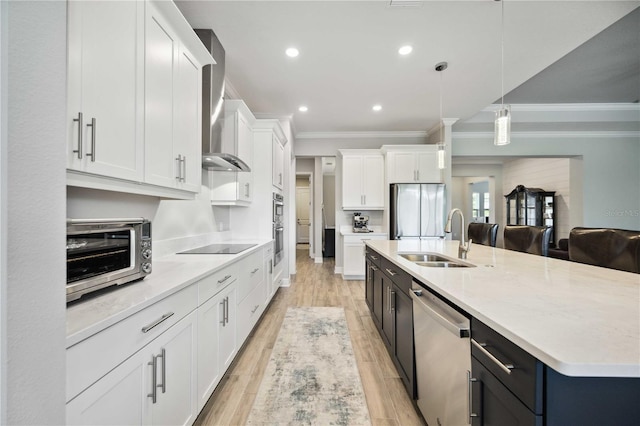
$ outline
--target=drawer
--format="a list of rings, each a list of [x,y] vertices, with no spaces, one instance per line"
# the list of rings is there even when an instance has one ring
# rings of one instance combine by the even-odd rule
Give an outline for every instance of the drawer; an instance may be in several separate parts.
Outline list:
[[[196,285],[192,285],[134,314],[67,349],[66,354],[66,402],[70,400],[175,324],[196,308],[198,299],[198,290]]]
[[[536,414],[542,414],[543,364],[527,352],[477,319],[472,318],[471,325],[471,352],[473,356],[531,410]],[[504,366],[509,364],[513,366],[509,373],[506,372]],[[483,346],[483,351],[476,344]]]
[[[375,265],[380,268],[381,264],[382,256],[378,253],[369,247],[367,245],[365,248],[365,253],[368,260]]]
[[[266,286],[264,283],[254,288],[249,294],[238,306],[237,313],[238,321],[237,325],[238,341],[239,346],[243,342],[249,334],[264,310],[266,297]]]
[[[239,278],[239,270],[238,263],[234,263],[198,281],[198,305],[201,305],[215,295],[229,284],[235,281]]]
[[[263,253],[261,249],[260,251],[255,252],[238,262],[239,273],[238,292],[238,300],[239,302],[246,298],[251,291],[259,284],[263,281],[265,266],[264,268]]]
[[[274,255],[274,244],[273,242],[264,246],[264,259],[267,260],[272,259]]]
[[[389,276],[392,280],[406,295],[410,296],[410,291],[411,287],[412,279],[411,275],[406,272],[402,269],[387,259],[382,257],[380,267],[385,274]]]

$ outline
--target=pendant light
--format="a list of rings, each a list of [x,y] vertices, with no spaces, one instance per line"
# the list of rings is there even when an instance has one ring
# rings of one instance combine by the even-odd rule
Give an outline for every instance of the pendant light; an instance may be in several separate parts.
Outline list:
[[[442,73],[448,66],[448,62],[441,62],[435,65],[435,70],[440,73],[440,98],[439,102],[440,108],[440,113],[439,130],[440,134],[437,153],[438,167],[440,169],[445,169],[445,156],[446,154],[444,141],[442,137],[442,123],[443,119],[442,108]]]
[[[496,112],[494,132],[494,145],[499,146],[510,144],[510,130],[511,123],[510,106],[504,104],[504,0],[495,0],[501,2],[501,90],[502,94],[501,103],[501,107]]]

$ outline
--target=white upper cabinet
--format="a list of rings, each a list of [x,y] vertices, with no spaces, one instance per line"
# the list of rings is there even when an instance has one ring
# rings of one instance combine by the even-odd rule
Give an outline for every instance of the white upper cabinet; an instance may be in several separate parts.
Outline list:
[[[202,66],[214,61],[172,1],[76,1],[68,3],[68,104],[67,185],[176,198],[192,198],[201,188],[201,132]]]
[[[181,41],[173,23],[154,3],[148,3],[146,13],[145,40],[145,181],[151,184],[199,193],[201,177],[201,102],[202,66]]]
[[[442,181],[441,172],[438,167],[437,152],[437,145],[399,145],[395,146],[383,146],[382,151],[386,153],[387,175],[387,183],[438,183]]]
[[[224,102],[225,116],[222,137],[222,150],[226,153],[235,155],[245,162],[253,171],[247,172],[214,171],[209,172],[212,205],[249,205],[253,197],[254,139],[253,130],[254,116],[242,100],[228,100]]]
[[[144,49],[141,35],[144,29],[144,2],[138,1],[119,2],[101,1],[83,2],[68,2],[68,50],[67,167],[72,170],[99,175],[139,181],[143,179],[143,129],[142,125],[144,101],[143,58],[137,53]]]
[[[284,185],[284,148],[281,142],[276,134],[274,133],[272,141],[273,158],[272,175],[272,182],[273,186],[283,191]]]
[[[339,152],[342,157],[342,187],[343,209],[348,210],[357,210],[361,209],[376,210],[380,210],[384,209],[384,159],[379,150],[340,150]]]

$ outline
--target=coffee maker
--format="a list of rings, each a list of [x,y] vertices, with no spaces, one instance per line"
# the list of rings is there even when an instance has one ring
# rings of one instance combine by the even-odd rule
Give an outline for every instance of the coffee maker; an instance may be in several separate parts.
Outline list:
[[[368,227],[369,217],[358,212],[353,213],[353,231],[355,232],[364,233],[371,232]]]

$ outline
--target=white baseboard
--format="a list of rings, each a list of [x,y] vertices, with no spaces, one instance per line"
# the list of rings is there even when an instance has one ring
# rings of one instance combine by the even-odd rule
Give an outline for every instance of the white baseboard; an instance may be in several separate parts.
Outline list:
[[[338,267],[337,265],[334,269],[334,274],[339,274],[341,275],[343,271],[343,267]]]
[[[291,284],[290,279],[291,278],[284,278],[286,279],[282,279],[282,283],[281,283],[280,287],[290,287]]]
[[[323,258],[321,257],[315,257],[315,263],[318,264],[322,264],[323,262]]]

